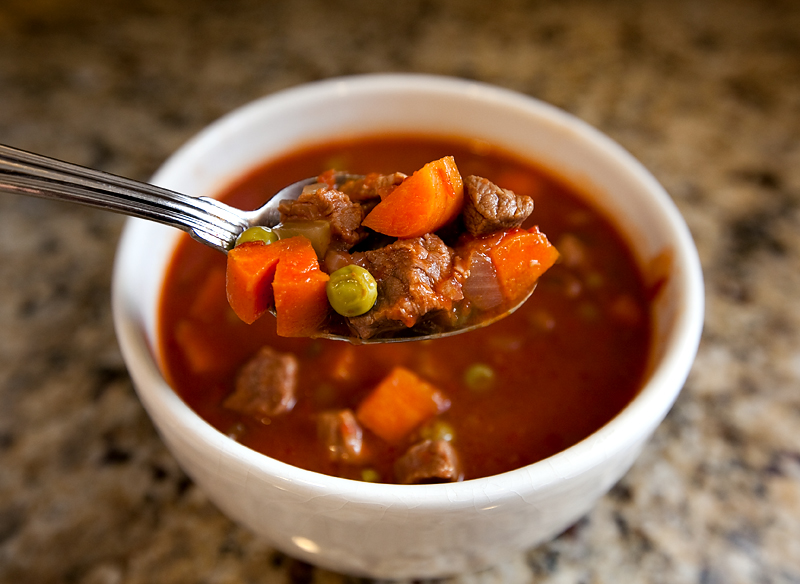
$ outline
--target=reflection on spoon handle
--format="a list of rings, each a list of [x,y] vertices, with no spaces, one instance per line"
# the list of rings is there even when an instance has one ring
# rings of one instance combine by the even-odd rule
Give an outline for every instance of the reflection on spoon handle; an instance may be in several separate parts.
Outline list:
[[[72,202],[127,215],[155,221],[186,231],[194,238],[224,252],[232,247],[236,237],[249,223],[245,214],[210,198],[189,196],[155,186],[20,150],[0,144],[0,191]]]

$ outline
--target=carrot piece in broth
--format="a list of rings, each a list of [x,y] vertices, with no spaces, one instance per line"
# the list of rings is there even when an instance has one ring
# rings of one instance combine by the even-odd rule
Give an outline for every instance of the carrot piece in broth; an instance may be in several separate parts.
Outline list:
[[[448,409],[451,403],[441,391],[406,368],[398,366],[394,368],[360,404],[356,413],[357,418],[361,424],[386,441],[392,443],[397,443],[418,426],[430,418]]]

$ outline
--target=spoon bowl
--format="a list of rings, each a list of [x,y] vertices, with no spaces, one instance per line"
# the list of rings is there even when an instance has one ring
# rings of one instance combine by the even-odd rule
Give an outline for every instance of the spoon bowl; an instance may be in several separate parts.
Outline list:
[[[414,328],[406,329],[401,336],[358,338],[330,332],[321,332],[313,336],[317,338],[349,342],[356,345],[382,344],[415,341],[423,341],[440,339],[476,330],[490,325],[509,316],[522,306],[531,296],[535,288],[535,285],[514,305],[500,313],[485,318],[472,324],[434,333],[426,333]],[[274,309],[269,311],[275,316]]]

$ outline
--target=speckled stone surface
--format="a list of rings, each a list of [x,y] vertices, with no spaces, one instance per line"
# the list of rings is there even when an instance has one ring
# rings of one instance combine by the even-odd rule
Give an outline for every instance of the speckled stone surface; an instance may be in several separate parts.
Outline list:
[[[174,149],[219,115],[264,94],[310,80],[345,74],[394,71],[427,72],[479,79],[530,94],[570,111],[612,136],[648,166],[675,199],[697,242],[707,282],[707,318],[698,358],[683,393],[633,469],[592,512],[554,542],[511,557],[497,568],[453,579],[458,582],[627,583],[800,583],[800,3],[749,0],[664,2],[417,0],[381,1],[137,0],[91,3],[75,0],[4,0],[0,5],[0,142],[144,180]],[[350,579],[294,561],[227,520],[183,474],[159,440],[136,397],[117,348],[110,315],[109,289],[114,251],[122,218],[64,204],[0,195],[0,582],[107,584],[129,583],[342,582]]]

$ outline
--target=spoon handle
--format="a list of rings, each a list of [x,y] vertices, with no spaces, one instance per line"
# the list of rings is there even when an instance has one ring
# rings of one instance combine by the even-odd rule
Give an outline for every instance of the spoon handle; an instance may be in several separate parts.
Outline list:
[[[156,221],[188,232],[194,239],[225,252],[232,247],[238,234],[248,225],[247,217],[237,210],[210,198],[189,196],[155,186],[35,154],[0,144],[0,191],[78,203],[135,217]]]

